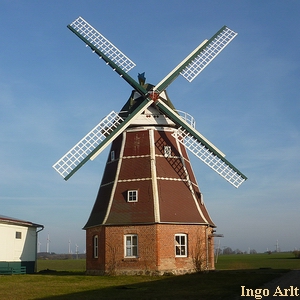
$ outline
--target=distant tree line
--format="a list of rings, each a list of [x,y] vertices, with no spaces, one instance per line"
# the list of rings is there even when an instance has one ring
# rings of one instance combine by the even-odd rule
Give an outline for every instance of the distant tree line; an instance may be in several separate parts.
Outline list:
[[[219,254],[229,255],[230,254],[249,254],[249,250],[248,252],[246,251],[241,251],[240,249],[232,250],[233,249],[229,247],[225,247],[223,250],[219,249]],[[257,251],[254,249],[250,249],[250,254],[257,254]]]
[[[39,259],[54,260],[59,260],[76,259],[84,259],[86,258],[86,254],[57,254],[53,252],[49,253],[45,252],[40,252],[37,254],[37,258]]]
[[[241,250],[237,248],[236,250],[232,250],[232,248],[228,247],[224,247],[222,251],[222,249],[216,249],[215,252],[216,255],[222,255],[241,254],[257,254],[257,252],[255,249],[251,249],[247,251],[241,251]],[[294,254],[295,258],[299,258],[300,260],[300,250],[295,250],[293,251],[289,251],[287,252],[291,252]],[[267,251],[264,253],[270,254],[278,252],[281,252],[279,251]]]

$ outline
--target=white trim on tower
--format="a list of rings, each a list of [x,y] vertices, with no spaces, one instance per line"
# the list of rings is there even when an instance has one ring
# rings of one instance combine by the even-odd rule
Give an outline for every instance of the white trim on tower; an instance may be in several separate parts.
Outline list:
[[[160,217],[159,200],[158,191],[157,178],[156,165],[155,146],[154,129],[149,129],[150,149],[150,165],[151,169],[152,185],[153,192],[154,210],[154,214],[155,222],[160,222]]]
[[[116,172],[116,177],[114,181],[114,184],[112,189],[111,194],[108,205],[105,217],[102,224],[105,224],[110,213],[111,208],[113,201],[117,184],[118,184],[118,180],[121,167],[122,163],[123,156],[125,144],[126,142],[126,135],[127,131],[124,131],[122,134],[122,142],[119,156],[117,169]]]

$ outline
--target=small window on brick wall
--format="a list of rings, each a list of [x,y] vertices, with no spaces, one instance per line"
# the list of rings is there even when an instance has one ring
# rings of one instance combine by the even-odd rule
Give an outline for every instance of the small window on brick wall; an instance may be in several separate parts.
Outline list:
[[[99,244],[98,246],[99,242],[98,239],[98,235],[94,235],[96,236],[93,236],[93,256],[94,258],[98,258],[98,254]]]
[[[17,231],[15,237],[17,239],[21,239],[22,237],[22,233]]]
[[[124,254],[125,257],[137,257],[138,255],[138,236],[135,234],[128,234],[130,235],[125,235],[124,238],[125,249],[124,250],[125,253]]]
[[[115,159],[115,152],[113,149],[110,154],[111,161],[114,161]]]
[[[178,257],[187,257],[187,235],[185,234],[175,234],[175,256]]]
[[[138,190],[128,190],[127,193],[127,202],[137,202],[138,200]]]

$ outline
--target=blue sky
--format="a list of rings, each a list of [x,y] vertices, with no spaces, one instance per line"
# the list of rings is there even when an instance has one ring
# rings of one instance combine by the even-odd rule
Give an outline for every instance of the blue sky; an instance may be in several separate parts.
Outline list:
[[[150,0],[145,2],[132,0],[124,1],[111,0],[95,1],[3,1],[0,5],[1,50],[0,65],[0,214],[19,218],[42,224],[46,227],[40,234],[41,251],[45,251],[48,233],[51,241],[49,250],[59,253],[67,252],[70,238],[73,252],[77,243],[79,252],[85,251],[85,232],[81,229],[87,220],[95,200],[108,152],[104,151],[96,160],[88,163],[66,182],[51,167],[57,160],[112,110],[119,111],[130,94],[132,88],[93,54],[66,26],[79,16],[83,17],[133,60],[137,66],[128,73],[135,78],[138,72],[146,72],[147,81],[153,84],[157,83],[200,43],[225,25],[238,32],[238,36],[191,84],[179,77],[168,89],[168,93],[176,108],[192,114],[196,120],[197,129],[226,154],[227,159],[250,178],[237,190],[191,154],[194,171],[211,216],[218,227],[217,232],[226,235],[220,240],[221,246],[246,251],[250,248],[259,251],[274,250],[277,239],[281,250],[300,248],[299,214],[300,208],[300,121],[299,82],[300,78],[299,39],[299,24],[300,2],[271,0],[258,1],[210,1],[194,0],[174,1]]]

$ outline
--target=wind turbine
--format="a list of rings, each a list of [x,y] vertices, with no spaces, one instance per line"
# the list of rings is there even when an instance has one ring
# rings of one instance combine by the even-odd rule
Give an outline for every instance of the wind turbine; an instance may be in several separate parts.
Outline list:
[[[79,251],[78,250],[79,247],[76,243],[75,247],[76,259],[78,259],[78,255]]]
[[[46,247],[46,253],[50,253],[50,239],[49,234],[48,232]]]
[[[42,243],[38,241],[38,247],[37,252],[40,253],[41,244]]]

